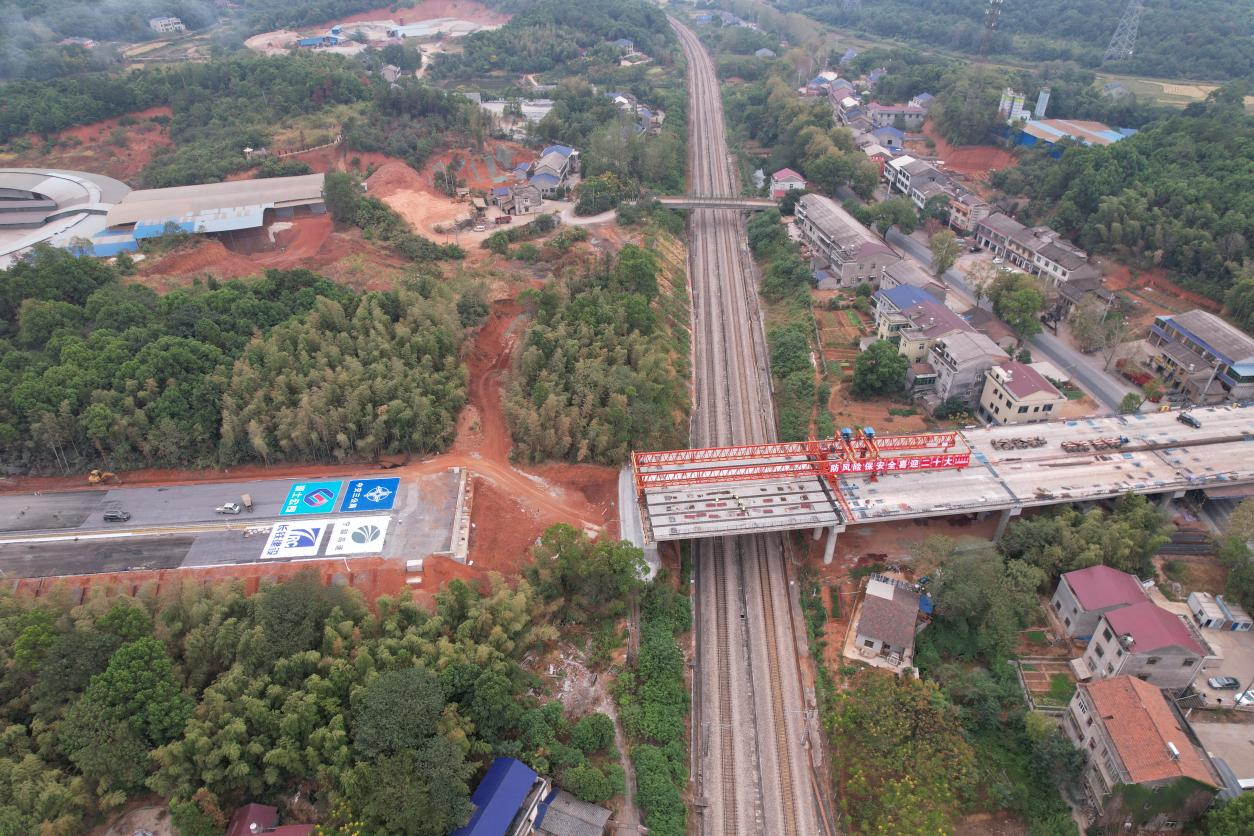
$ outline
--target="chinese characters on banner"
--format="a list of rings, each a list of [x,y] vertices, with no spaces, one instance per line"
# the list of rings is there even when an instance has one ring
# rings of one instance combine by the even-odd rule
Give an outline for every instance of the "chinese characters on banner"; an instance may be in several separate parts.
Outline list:
[[[970,461],[970,453],[913,457],[870,459],[863,461],[832,461],[827,464],[828,472],[834,474],[879,473],[892,473],[947,468],[960,468],[968,466]]]

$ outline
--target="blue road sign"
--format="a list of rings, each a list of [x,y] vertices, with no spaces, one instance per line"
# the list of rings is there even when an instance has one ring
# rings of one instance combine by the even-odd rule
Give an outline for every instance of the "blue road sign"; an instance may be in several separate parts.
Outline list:
[[[332,512],[342,484],[342,479],[331,481],[315,481],[292,484],[281,511],[282,515],[311,514],[324,514]]]
[[[384,511],[392,509],[398,492],[400,478],[396,477],[389,478],[357,479],[349,481],[340,507],[340,512],[371,511]]]

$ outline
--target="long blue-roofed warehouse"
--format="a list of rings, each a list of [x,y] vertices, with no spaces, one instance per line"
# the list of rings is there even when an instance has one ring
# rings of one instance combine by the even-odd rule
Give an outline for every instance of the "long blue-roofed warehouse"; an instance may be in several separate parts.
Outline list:
[[[132,191],[109,209],[105,219],[106,228],[92,238],[94,256],[110,256],[124,250],[135,250],[142,239],[158,237],[174,229],[193,234],[230,233],[263,228],[272,221],[290,219],[299,215],[325,213],[323,173],[299,176],[254,179],[199,185]]]

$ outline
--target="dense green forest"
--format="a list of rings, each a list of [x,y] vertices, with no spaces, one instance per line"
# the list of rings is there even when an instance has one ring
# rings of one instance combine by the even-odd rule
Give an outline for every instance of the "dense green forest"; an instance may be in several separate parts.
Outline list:
[[[1243,111],[1244,84],[1234,83],[1214,92],[1206,102],[1191,104],[1182,112],[1148,126],[1134,136],[1106,147],[1067,147],[1058,160],[1041,151],[1027,151],[1017,167],[996,173],[993,184],[1007,193],[1031,197],[1024,220],[1045,220],[1089,250],[1110,253],[1134,266],[1162,266],[1181,284],[1221,300],[1233,285],[1254,245],[1254,119]]]
[[[516,74],[548,72],[559,68],[579,72],[594,66],[617,66],[621,51],[610,42],[622,38],[632,39],[636,48],[656,60],[668,59],[675,42],[664,12],[656,5],[639,0],[589,0],[575,4],[554,0],[537,0],[499,29],[475,33],[463,39],[464,52],[441,54],[432,69],[433,76],[440,79],[476,77],[495,72]]]
[[[0,456],[7,464],[36,469],[79,468],[92,461],[111,467],[214,463],[218,461],[346,458],[402,450],[438,451],[451,439],[453,420],[464,399],[464,378],[457,357],[462,332],[452,291],[444,284],[419,279],[400,291],[359,295],[304,270],[270,271],[256,280],[201,283],[160,296],[143,286],[125,283],[115,268],[91,259],[43,247],[0,274]]]
[[[514,372],[504,391],[504,409],[512,431],[515,453],[526,462],[548,458],[621,465],[632,449],[644,446],[666,450],[683,444],[686,436],[686,352],[681,353],[669,326],[652,304],[659,294],[656,259],[650,251],[627,244],[613,262],[600,263],[529,294],[534,306],[534,318],[523,339]]]
[[[541,546],[536,553],[543,589],[522,580],[512,587],[496,576],[483,594],[456,580],[436,594],[433,614],[406,600],[381,597],[369,608],[354,589],[322,586],[315,575],[301,575],[246,598],[237,584],[144,587],[133,597],[92,596],[82,604],[57,591],[38,600],[0,595],[0,834],[76,835],[132,798],[155,793],[168,800],[175,824],[184,836],[220,835],[234,806],[250,801],[278,804],[288,821],[322,822],[322,833],[444,834],[468,819],[470,787],[493,756],[516,756],[582,798],[601,803],[623,788],[610,718],[594,713],[575,719],[544,697],[545,683],[522,668],[519,660],[552,644],[560,634],[569,643],[605,626],[613,637],[628,598],[640,590],[641,553],[627,544],[591,544],[578,532],[547,532],[545,542],[561,539],[563,560]],[[641,644],[640,665],[652,670],[657,653],[647,640]],[[577,610],[589,627],[571,628],[563,614]],[[684,705],[674,707],[682,740]],[[663,596],[668,611],[688,602]]]
[[[1119,72],[1170,78],[1225,80],[1249,77],[1254,71],[1254,7],[1249,0],[1218,4],[1205,0],[1177,0],[1171,4],[1147,3],[1140,22],[1135,54],[1129,59],[1106,66]],[[1041,0],[1031,3],[1004,3],[999,24],[990,43],[989,55],[1030,62],[1070,60],[1087,67],[1098,67],[1127,3],[1123,0]],[[804,13],[839,30],[893,38],[972,55],[978,53],[984,32],[985,0],[878,0],[847,10],[842,4],[799,0],[774,0],[777,8]]]

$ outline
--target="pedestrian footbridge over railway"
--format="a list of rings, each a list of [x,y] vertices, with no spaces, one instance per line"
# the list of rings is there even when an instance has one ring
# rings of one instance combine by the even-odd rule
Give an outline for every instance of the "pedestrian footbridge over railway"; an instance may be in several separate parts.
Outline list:
[[[694,209],[708,208],[713,209],[731,209],[751,211],[762,211],[778,207],[778,201],[764,198],[748,198],[728,196],[663,196],[657,198],[658,203],[669,208]]]
[[[836,534],[847,526],[961,514],[1001,513],[998,536],[1009,519],[1029,507],[1106,499],[1131,492],[1173,498],[1191,489],[1222,489],[1226,495],[1247,486],[1254,495],[1254,405],[1233,405],[1191,410],[1202,426],[1194,428],[1177,421],[1178,411],[966,429],[953,432],[881,437],[859,431],[831,440],[633,454],[632,469],[644,538],[652,542],[801,529],[828,530],[827,559],[831,557]]]

